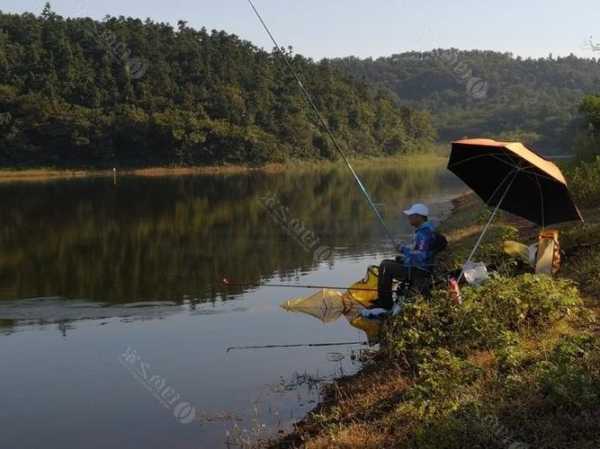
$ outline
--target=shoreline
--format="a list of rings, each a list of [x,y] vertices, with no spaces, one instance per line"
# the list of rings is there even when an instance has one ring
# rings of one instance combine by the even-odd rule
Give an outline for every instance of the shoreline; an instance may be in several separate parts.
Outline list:
[[[240,164],[224,165],[190,166],[165,166],[116,169],[116,173],[113,169],[68,169],[50,168],[0,169],[0,183],[9,182],[39,182],[70,179],[105,177],[122,176],[147,177],[238,175],[257,172],[269,174],[280,173],[289,170],[316,170],[331,169],[344,163],[339,160],[334,161],[324,160],[303,160],[278,163],[269,163],[258,166]],[[350,161],[357,168],[386,165],[393,161],[425,164],[442,162],[446,161],[446,156],[433,152],[419,153],[377,158],[358,158]]]
[[[256,447],[271,449],[298,449],[305,448],[306,438],[315,433],[316,424],[314,417],[322,413],[327,413],[330,409],[335,408],[338,401],[336,391],[345,386],[352,388],[353,384],[372,383],[385,376],[390,367],[380,366],[371,362],[377,361],[380,356],[380,351],[376,350],[371,356],[370,360],[361,367],[356,373],[338,378],[325,388],[322,399],[298,422],[294,426],[294,430],[276,439],[268,440],[264,444]],[[440,219],[439,226],[445,232],[444,225],[456,214],[460,213],[461,209],[469,208],[476,199],[476,195],[472,192],[468,191],[448,200],[448,208]]]
[[[410,395],[432,387],[397,361],[389,359],[390,348],[380,347],[356,374],[339,378],[325,388],[320,403],[295,425],[292,432],[264,443],[265,447],[273,449],[307,448],[311,449],[332,448],[356,449],[366,447],[414,447],[407,442],[432,428],[422,422],[431,419],[434,424],[439,417],[421,416],[420,402],[410,399]],[[560,351],[562,342],[592,334],[600,334],[600,327],[593,324],[595,316],[600,314],[597,290],[587,288],[583,283],[587,274],[581,269],[593,256],[584,252],[566,259],[560,272],[555,278],[557,294],[569,295],[569,282],[579,283],[582,315],[589,314],[593,318],[577,318],[570,322],[568,316],[539,329],[538,333],[524,331],[522,346],[508,346],[518,354],[525,354],[543,364],[549,351]],[[502,394],[489,403],[486,395],[493,397],[498,390],[494,388],[485,389],[492,378],[505,375],[500,369],[506,349],[493,349],[465,353],[463,362],[486,374],[472,387],[462,380],[455,385],[455,375],[451,374],[447,393],[426,390],[432,395],[426,402],[443,404],[444,397],[465,389],[464,399],[459,392],[455,400],[470,403],[477,400],[469,397],[468,391],[476,391],[483,396],[483,404],[492,403],[492,407],[481,406],[484,412],[498,422],[502,419],[502,429],[517,442],[527,441],[528,433],[520,431],[519,424],[525,418],[513,409],[531,410],[531,427],[537,428],[536,419],[545,425],[555,424],[552,414],[535,419],[536,398],[525,393],[522,399],[507,399],[506,404],[496,405],[504,402]],[[452,258],[460,260],[472,244],[481,228],[481,200],[470,191],[451,200],[451,211],[439,225],[448,238],[451,255],[440,262],[448,268]],[[527,221],[503,214],[490,230],[488,245],[499,245],[506,229],[512,229],[517,239],[526,241],[537,237],[537,228]],[[584,227],[571,224],[558,225],[567,252],[581,233],[589,238]],[[449,414],[452,425],[459,429],[455,437],[463,448],[472,435],[461,436],[475,424],[466,417],[464,422]],[[525,357],[513,362],[524,376],[531,375],[529,359]],[[524,288],[522,278],[510,278],[510,288]],[[396,337],[389,335],[391,325],[387,327],[385,340],[394,346]],[[591,208],[585,214],[600,218],[600,208]],[[528,387],[535,391],[540,384],[534,377]],[[443,382],[443,376],[436,378],[437,373],[427,373],[428,378]],[[558,442],[560,433],[545,437]],[[561,388],[561,379],[555,379],[557,388]],[[579,412],[586,416],[587,412],[583,406]],[[433,432],[433,442],[441,437]],[[442,435],[449,430],[442,424]],[[424,448],[434,447],[424,444]]]

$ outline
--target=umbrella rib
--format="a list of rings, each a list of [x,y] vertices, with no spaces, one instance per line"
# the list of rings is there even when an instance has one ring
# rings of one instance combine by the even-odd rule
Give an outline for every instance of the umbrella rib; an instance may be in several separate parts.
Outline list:
[[[539,178],[544,178],[553,182],[558,182],[560,181],[556,179],[538,172],[531,171],[530,169],[523,169],[522,171],[528,174],[535,176]]]
[[[541,205],[541,215],[542,229],[546,228],[545,227],[545,215],[544,198],[543,191],[541,185],[537,176],[534,178],[536,182],[538,189],[540,193]]]
[[[491,157],[496,159],[505,164],[515,168],[517,167],[515,160],[515,165],[514,165],[500,157],[498,154],[477,154],[479,155],[472,156],[462,160],[449,165],[450,168],[453,168],[467,162],[473,161],[473,160],[487,157]],[[510,156],[506,156],[509,157],[512,162],[513,160]]]
[[[508,161],[503,159],[500,155],[495,154],[490,156],[505,164],[515,169],[519,169],[519,165],[517,160],[512,158],[511,156],[507,155],[506,156],[511,162]]]
[[[516,167],[515,166],[514,170],[510,171],[502,180],[498,185],[491,195],[487,199],[486,203],[490,203],[500,189],[512,174],[515,174],[515,172],[518,174],[520,170]]]

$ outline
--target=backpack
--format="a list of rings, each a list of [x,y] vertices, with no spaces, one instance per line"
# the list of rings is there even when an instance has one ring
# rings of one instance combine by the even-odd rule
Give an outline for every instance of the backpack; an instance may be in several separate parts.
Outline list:
[[[447,248],[448,244],[447,238],[442,234],[436,231],[433,231],[433,240],[431,248],[431,251],[435,254],[439,253]]]

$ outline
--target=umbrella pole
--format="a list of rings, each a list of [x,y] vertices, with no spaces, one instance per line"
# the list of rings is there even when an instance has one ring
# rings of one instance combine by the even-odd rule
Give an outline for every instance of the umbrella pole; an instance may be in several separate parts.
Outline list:
[[[464,276],[465,268],[472,260],[482,241],[489,228],[495,217],[500,207],[508,193],[514,182],[517,176],[521,169],[516,169],[513,178],[503,193],[503,194],[499,201],[495,207],[489,219],[481,233],[472,250],[463,266],[459,277],[457,282],[460,282]]]

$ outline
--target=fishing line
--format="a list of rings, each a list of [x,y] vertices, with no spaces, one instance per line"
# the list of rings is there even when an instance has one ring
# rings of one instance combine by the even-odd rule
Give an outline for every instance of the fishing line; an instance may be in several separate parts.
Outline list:
[[[312,97],[303,83],[298,73],[294,68],[286,55],[281,50],[281,48],[268,26],[255,6],[252,0],[248,0],[249,4],[280,55],[296,81],[302,92],[305,98],[315,113],[319,122],[330,138],[334,146],[344,161],[369,204],[383,228],[387,236],[396,248],[397,243],[379,211],[373,201],[365,186],[360,179],[345,154],[327,123],[315,103]]]
[[[305,285],[283,284],[260,284],[260,287],[291,288],[325,289],[339,290],[360,291],[366,291],[375,292],[378,290],[375,288],[363,288],[359,287],[355,288],[351,287],[329,286],[317,285]],[[254,285],[250,283],[232,283],[227,279],[223,279],[221,284],[227,287],[239,287],[244,288],[251,287]]]
[[[357,345],[361,345],[365,346],[369,344],[368,342],[364,341],[356,341],[352,342],[326,343],[291,344],[281,344],[261,345],[239,346],[235,346],[226,348],[226,352],[229,352],[233,350],[266,349],[296,348],[309,347],[325,347],[340,346]]]

